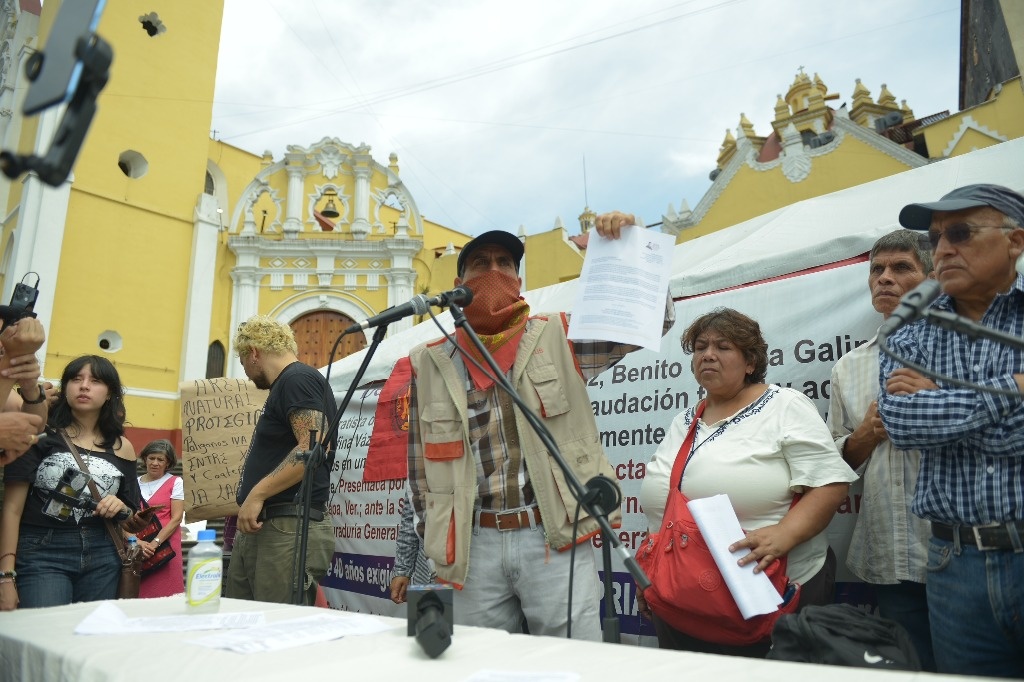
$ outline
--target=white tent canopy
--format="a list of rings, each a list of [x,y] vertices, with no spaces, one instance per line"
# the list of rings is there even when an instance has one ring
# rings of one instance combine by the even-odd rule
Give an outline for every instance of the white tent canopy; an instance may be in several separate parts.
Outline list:
[[[959,186],[977,183],[998,183],[1020,191],[1024,188],[1024,139],[1017,139],[826,195],[805,200],[675,247],[670,291],[675,298],[693,296],[776,277],[848,259],[867,252],[878,237],[898,227],[897,217],[902,207],[911,202],[932,201]],[[415,345],[441,335],[433,322],[427,321],[382,341],[360,383],[386,379],[396,361],[407,354]],[[534,311],[550,312],[568,310],[575,300],[576,280],[528,292],[524,295]],[[364,350],[336,362],[331,370],[331,383],[336,396],[344,395],[368,351]],[[448,312],[437,317],[449,331],[453,326]]]

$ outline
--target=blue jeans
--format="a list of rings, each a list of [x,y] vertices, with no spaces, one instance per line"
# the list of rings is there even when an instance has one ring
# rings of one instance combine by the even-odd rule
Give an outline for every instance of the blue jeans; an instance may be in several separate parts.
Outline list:
[[[973,546],[960,546],[959,541],[945,541],[932,537],[929,542],[928,561],[927,596],[934,654],[939,673],[1018,678],[1024,677],[1024,591],[1024,553],[1002,550],[982,552]]]
[[[19,608],[45,607],[69,604],[73,602],[116,599],[121,563],[105,525],[89,525],[56,529],[24,525],[20,525],[16,563]]]
[[[475,526],[473,531],[468,574],[463,589],[453,593],[454,620],[457,624],[503,629],[511,633],[523,633],[525,623],[530,634],[565,638],[568,629],[567,616],[570,564],[574,566],[572,589],[572,639],[601,641],[601,627],[599,607],[602,594],[593,547],[589,541],[577,545],[574,562],[570,562],[571,550],[558,551],[547,546],[542,524],[534,528],[506,531]]]

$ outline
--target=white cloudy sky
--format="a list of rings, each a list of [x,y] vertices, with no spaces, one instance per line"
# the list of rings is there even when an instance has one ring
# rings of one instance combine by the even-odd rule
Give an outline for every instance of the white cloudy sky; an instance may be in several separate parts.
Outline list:
[[[776,93],[785,93],[801,65],[841,96],[832,106],[850,101],[858,76],[877,98],[882,82],[920,116],[958,108],[959,0],[862,0],[842,3],[817,0],[514,0],[226,0],[213,121],[216,137],[257,154],[269,149],[278,160],[290,144],[309,146],[326,136],[371,145],[376,161],[386,164],[390,152],[399,154],[402,177],[425,217],[473,235],[494,228],[548,230],[559,215],[572,233],[585,201],[597,212],[619,208],[636,211],[649,222],[657,221],[670,203],[695,205],[705,192],[726,128],[734,130],[743,111],[762,135],[769,134]]]

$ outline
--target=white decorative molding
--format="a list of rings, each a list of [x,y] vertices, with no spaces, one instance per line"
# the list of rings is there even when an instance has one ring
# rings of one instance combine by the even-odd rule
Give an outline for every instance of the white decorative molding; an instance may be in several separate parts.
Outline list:
[[[349,224],[348,216],[351,209],[350,201],[351,196],[343,192],[342,187],[332,183],[328,183],[323,185],[314,187],[314,191],[307,194],[307,208],[306,213],[309,218],[305,221],[311,231],[324,232],[313,214],[319,200],[323,198],[326,191],[333,190],[336,195],[334,199],[340,216],[332,221],[338,230]]]
[[[1002,142],[1006,141],[1010,138],[976,122],[970,114],[963,117],[960,125],[943,151],[942,156],[949,157],[964,136],[969,130],[973,130],[981,134]]]
[[[267,168],[263,170],[249,184],[243,191],[233,210],[230,226],[238,225],[241,221],[240,234],[254,234],[270,232],[277,233],[281,232],[281,224],[280,217],[284,212],[284,198],[279,196],[276,189],[270,186],[266,179],[271,174],[266,174]],[[268,195],[276,208],[276,214],[269,225],[264,225],[261,214],[258,218],[254,212],[255,204],[264,192]]]
[[[409,236],[410,216],[414,222],[416,217],[412,215],[412,202],[407,190],[404,186],[399,183],[374,192],[371,198],[373,211],[372,224],[377,233],[388,234],[387,226],[382,223],[380,215],[381,207],[387,204],[388,199],[394,198],[399,206],[389,206],[399,212],[399,217],[395,227],[395,236],[402,238]]]
[[[316,160],[321,164],[323,174],[327,179],[332,180],[337,177],[340,167],[344,162],[346,157],[336,145],[326,145],[321,148],[316,156]]]
[[[783,174],[790,182],[797,183],[807,178],[811,172],[812,162],[805,152],[801,134],[791,121],[782,132],[781,143],[782,148],[779,156]]]
[[[871,129],[866,128],[856,123],[849,118],[835,117],[833,121],[833,130],[837,135],[841,132],[846,132],[852,137],[912,168],[920,167],[929,164],[927,159],[903,146],[892,141]]]
[[[267,314],[283,324],[290,324],[307,313],[322,310],[333,310],[349,317],[354,320],[364,319],[370,315],[372,308],[363,301],[353,301],[351,296],[343,296],[331,291],[297,295],[282,302]]]
[[[125,394],[129,396],[152,399],[172,401],[176,401],[180,399],[180,392],[175,392],[163,391],[125,387]]]

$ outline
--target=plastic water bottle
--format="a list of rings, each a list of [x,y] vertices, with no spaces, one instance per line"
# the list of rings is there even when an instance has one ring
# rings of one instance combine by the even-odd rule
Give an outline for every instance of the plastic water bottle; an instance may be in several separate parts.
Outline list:
[[[200,530],[198,534],[198,543],[189,551],[187,568],[186,595],[187,612],[192,613],[214,613],[218,611],[221,592],[223,567],[223,556],[221,547],[215,544],[216,530]]]

